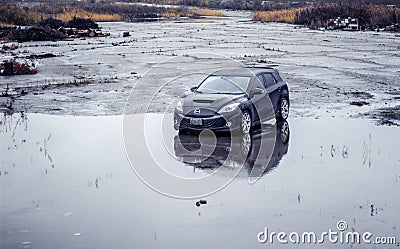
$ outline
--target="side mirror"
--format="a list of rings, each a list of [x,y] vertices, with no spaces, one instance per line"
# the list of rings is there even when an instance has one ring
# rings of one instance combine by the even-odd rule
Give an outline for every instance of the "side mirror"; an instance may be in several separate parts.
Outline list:
[[[191,93],[188,91],[186,91],[180,95],[180,98],[185,98]]]
[[[196,91],[198,88],[197,86],[193,86],[195,87],[191,87],[190,90],[192,92]]]
[[[265,91],[262,89],[258,87],[254,89],[251,91],[251,97],[254,97],[256,95],[263,94]]]

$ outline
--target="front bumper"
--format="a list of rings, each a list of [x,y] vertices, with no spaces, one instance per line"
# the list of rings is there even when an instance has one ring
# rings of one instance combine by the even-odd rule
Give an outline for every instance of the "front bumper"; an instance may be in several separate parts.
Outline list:
[[[204,130],[211,130],[217,132],[232,132],[240,129],[241,125],[241,111],[237,110],[225,115],[216,114],[212,116],[195,116],[185,115],[176,111],[174,113],[174,129],[181,131],[193,131],[200,132]],[[199,119],[203,120],[202,121],[201,125],[195,125],[191,124],[191,118]]]

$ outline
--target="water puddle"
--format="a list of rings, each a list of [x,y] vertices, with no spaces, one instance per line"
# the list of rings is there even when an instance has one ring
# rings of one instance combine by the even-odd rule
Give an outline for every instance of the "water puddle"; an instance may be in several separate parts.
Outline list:
[[[397,145],[400,138],[400,130],[396,127],[376,126],[368,120],[356,119],[292,119],[285,123],[266,125],[261,132],[277,131],[273,137],[264,136],[275,141],[273,149],[260,147],[260,133],[234,137],[232,146],[228,138],[217,137],[217,148],[210,153],[187,154],[187,151],[198,150],[199,143],[195,136],[178,134],[172,130],[166,138],[166,149],[178,160],[167,159],[168,153],[158,153],[168,161],[164,170],[185,177],[198,177],[211,174],[223,164],[227,152],[234,151],[237,157],[228,166],[234,167],[236,161],[245,159],[246,163],[236,179],[224,189],[210,196],[194,200],[180,200],[166,197],[147,187],[135,174],[131,168],[124,149],[121,116],[95,117],[56,116],[37,114],[16,114],[0,118],[0,248],[177,248],[216,248],[262,248],[268,246],[257,242],[257,234],[266,227],[275,231],[324,231],[335,228],[338,220],[346,220],[349,230],[368,231],[378,236],[399,236],[400,184],[400,156]],[[262,175],[261,179],[251,185],[251,174]],[[262,153],[265,160],[253,160],[254,155]],[[161,116],[154,114],[148,117],[157,121]],[[340,248],[350,248],[345,244],[336,244]],[[225,177],[222,169],[219,177]],[[303,245],[291,245],[297,249]],[[353,247],[365,248],[362,244]]]

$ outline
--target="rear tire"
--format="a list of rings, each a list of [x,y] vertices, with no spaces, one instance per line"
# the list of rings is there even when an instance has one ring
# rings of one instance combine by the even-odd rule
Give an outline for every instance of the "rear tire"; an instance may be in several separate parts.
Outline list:
[[[280,100],[279,109],[279,113],[277,119],[280,120],[286,120],[288,118],[289,114],[289,102],[287,98],[285,97],[284,97]]]

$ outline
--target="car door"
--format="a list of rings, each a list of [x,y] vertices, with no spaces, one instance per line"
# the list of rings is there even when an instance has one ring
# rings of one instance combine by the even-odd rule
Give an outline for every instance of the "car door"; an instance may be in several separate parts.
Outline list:
[[[268,99],[268,94],[265,88],[264,79],[262,75],[263,74],[258,74],[254,81],[252,85],[252,86],[253,91],[254,89],[259,88],[263,90],[263,94],[256,94],[251,97],[251,102],[252,100],[253,104],[257,110],[261,122],[263,122],[269,119],[269,109],[271,109],[271,104],[269,100]]]
[[[264,91],[260,94],[250,94],[251,101],[256,110],[254,110],[253,111],[253,116],[255,113],[255,111],[257,111],[259,118],[262,122],[266,120],[267,108],[270,104],[267,97],[268,94],[264,86],[264,79],[261,73],[252,79],[249,87],[251,88],[250,92],[253,91],[258,88],[258,89]]]
[[[277,81],[272,74],[273,73],[263,73],[264,81],[264,85],[269,96],[275,111],[275,114],[279,107],[280,95],[280,89],[281,91],[279,84],[277,84]]]

